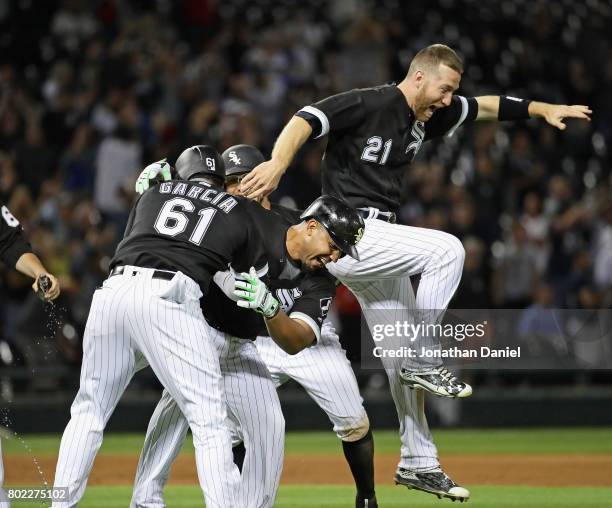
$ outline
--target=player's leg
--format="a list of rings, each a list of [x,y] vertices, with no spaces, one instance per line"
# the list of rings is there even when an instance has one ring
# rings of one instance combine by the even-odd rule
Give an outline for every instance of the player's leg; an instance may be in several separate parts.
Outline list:
[[[383,356],[382,362],[389,379],[391,393],[398,413],[400,428],[400,437],[402,442],[400,467],[419,469],[425,469],[438,466],[437,450],[435,446],[425,417],[422,391],[412,389],[401,383],[397,374],[402,362],[401,358]],[[410,310],[414,305],[414,293],[408,277],[373,281],[351,281],[351,288],[357,293],[363,314],[370,329],[376,324],[391,325],[398,321],[412,323],[413,317]],[[361,356],[371,354],[370,350],[364,349]],[[383,340],[376,345],[386,345]]]
[[[192,431],[198,475],[208,508],[239,506],[235,495],[239,485],[239,473],[232,460],[230,435],[225,424],[226,412],[225,402],[222,398],[222,383],[218,353],[215,347],[215,337],[220,333],[210,327],[203,318],[199,304],[201,293],[196,283],[179,272],[171,281],[158,280],[143,276],[135,300],[134,318],[132,322],[135,340],[162,384],[174,399],[185,416]]]
[[[461,277],[465,252],[461,243],[456,237],[440,231],[393,224],[370,218],[366,223],[364,235],[358,246],[361,261],[346,256],[337,262],[328,264],[328,270],[346,284],[361,301],[366,300],[371,307],[376,308],[378,301],[391,312],[389,302],[401,304],[401,294],[413,289],[396,286],[396,294],[381,291],[373,282],[399,278],[409,287],[410,281],[409,276],[420,274],[420,282],[411,311],[412,316],[418,323],[433,324],[441,320],[446,309],[458,286]],[[471,387],[448,374],[438,357],[427,358],[420,355],[414,359],[405,358],[398,372],[407,384],[426,389],[437,395],[456,397],[464,397],[471,394]],[[437,337],[423,337],[418,346],[437,350],[441,346]],[[360,295],[365,289],[369,294]]]
[[[465,251],[460,241],[452,235],[441,231],[395,224],[373,219],[368,219],[363,237],[358,246],[360,262],[348,256],[328,265],[328,270],[342,281],[346,279],[369,280],[387,279],[420,274],[419,286],[416,294],[415,307],[419,312],[419,317],[433,323],[440,320],[459,284],[462,274]],[[393,295],[381,295],[385,298]]]
[[[189,428],[187,420],[182,414],[178,405],[165,389],[162,396],[153,413],[148,426],[136,473],[132,499],[130,508],[164,508],[165,504],[163,497],[163,489],[167,481],[171,466],[178,455]]]
[[[441,231],[389,223],[375,219],[367,219],[364,234],[357,247],[360,255],[359,261],[347,256],[327,266],[328,270],[340,279],[347,277],[353,279],[384,279],[421,274],[421,281],[416,297],[417,309],[438,309],[442,311],[447,307],[458,286],[461,277],[465,252],[461,243],[456,237]]]
[[[163,495],[163,491],[167,482],[171,467],[178,455],[189,429],[189,425],[178,405],[168,392],[164,390],[149,422],[137,469],[130,508],[162,508],[166,506]],[[227,424],[230,432],[234,455],[234,462],[242,469],[243,456],[238,464],[236,460],[236,448],[239,444],[244,450],[242,430],[232,414],[228,412]]]
[[[246,451],[242,468],[239,505],[245,508],[264,508],[273,507],[281,476],[284,453],[284,420],[275,386],[265,365],[261,359],[253,342],[226,336],[220,356],[221,367],[224,375],[223,384],[231,419],[238,424],[243,438]]]
[[[283,356],[283,371],[291,378],[301,384],[314,401],[325,411],[333,425],[333,430],[342,441],[344,454],[355,480],[357,491],[356,506],[376,507],[375,495],[373,454],[374,446],[368,418],[354,373],[331,323],[327,322],[322,326],[321,338],[317,344],[292,356],[281,351],[277,356]]]
[[[164,507],[163,492],[172,464],[179,452],[189,427],[177,404],[165,389],[161,399],[156,407],[149,423],[137,470],[131,508],[157,508]],[[264,373],[260,369],[256,369],[257,378],[249,374],[237,375],[241,370],[249,367],[249,355],[242,361],[239,355],[239,342],[235,342],[234,347],[226,346],[224,337],[220,335],[215,338],[218,353],[229,357],[221,359],[221,369],[224,376],[224,388],[227,393],[235,392],[234,397],[240,398],[241,394],[258,384]],[[246,450],[242,444],[244,439],[242,426],[233,412],[229,412],[227,424],[231,428],[233,451],[238,447]],[[267,506],[257,502],[258,498],[265,500],[265,489],[262,485],[257,496],[250,497],[254,506]],[[255,468],[247,466],[247,473]],[[242,410],[240,415],[244,420],[245,414]],[[276,417],[280,416],[282,422],[282,414],[276,412]],[[248,420],[252,418],[253,413],[249,412]],[[252,425],[246,425],[247,429],[252,429]],[[229,376],[225,376],[229,367]],[[240,461],[241,469],[244,457]],[[240,486],[248,484],[243,481]]]
[[[398,374],[402,361],[401,357],[383,356],[381,359],[389,380],[390,389],[397,410],[400,426],[401,451],[396,480],[408,486],[407,481],[412,481],[411,487],[448,496],[455,499],[467,499],[470,492],[455,484],[441,471],[436,447],[429,429],[424,409],[424,391],[415,390],[404,384]],[[399,322],[413,323],[414,319],[411,310],[414,305],[414,293],[408,277],[367,282],[362,281],[353,283],[353,287],[357,290],[364,316],[371,330],[374,324],[386,325]],[[415,480],[405,480],[406,476],[421,475]],[[391,295],[385,301],[380,294]],[[367,350],[361,354],[369,354]]]
[[[133,287],[120,276],[106,280],[103,288],[97,290],[94,295],[84,335],[83,352],[79,391],[71,407],[71,418],[63,433],[56,470],[54,487],[68,487],[68,498],[63,502],[53,502],[53,507],[71,507],[76,505],[82,496],[97,452],[102,442],[104,428],[133,374],[138,355],[134,348],[128,328],[125,310],[129,301],[133,296]]]

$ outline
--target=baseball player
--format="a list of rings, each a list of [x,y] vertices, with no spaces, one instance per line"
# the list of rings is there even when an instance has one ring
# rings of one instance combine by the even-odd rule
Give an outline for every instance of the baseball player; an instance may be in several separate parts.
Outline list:
[[[230,435],[225,423],[227,415],[216,343],[220,332],[209,326],[201,314],[200,299],[206,292],[214,274],[229,267],[237,271],[263,275],[268,268],[260,237],[244,207],[245,202],[223,192],[224,166],[219,154],[209,146],[196,146],[184,151],[175,164],[181,180],[161,183],[139,198],[132,209],[124,237],[118,246],[110,265],[110,275],[94,295],[84,336],[80,389],[71,408],[71,418],[62,437],[55,477],[55,487],[68,487],[68,499],[54,502],[53,507],[71,507],[76,505],[82,496],[96,454],[101,444],[104,427],[135,371],[148,364],[184,414],[193,433],[198,475],[207,507],[241,507],[236,496],[240,478],[232,459]]]
[[[460,240],[444,232],[395,224],[404,174],[424,141],[452,135],[461,124],[477,120],[517,120],[540,117],[562,130],[566,118],[590,119],[591,110],[585,106],[556,105],[502,96],[469,97],[453,96],[460,84],[463,64],[451,47],[437,44],[421,50],[412,61],[405,79],[401,83],[349,91],[322,100],[299,110],[285,127],[276,142],[270,160],[263,163],[241,181],[241,191],[250,198],[260,198],[274,190],[300,147],[309,139],[328,135],[328,144],[322,164],[322,187],[324,193],[343,197],[366,217],[365,235],[359,245],[360,262],[345,258],[327,268],[356,295],[370,329],[383,317],[387,323],[419,321],[434,323],[440,320],[459,283],[465,254]],[[436,450],[423,411],[423,389],[440,396],[463,397],[471,394],[471,387],[457,379],[439,363],[427,363],[421,358],[418,363],[393,358],[383,361],[400,421],[401,457],[395,479],[397,483],[453,499],[466,500],[470,493],[455,484],[440,468]],[[410,277],[418,274],[421,278],[415,298],[411,288]],[[407,388],[422,388],[416,392]]]
[[[0,260],[5,264],[34,279],[32,286],[34,292],[39,294],[45,301],[52,301],[60,295],[60,288],[58,280],[46,270],[41,261],[32,251],[31,247],[24,235],[19,222],[5,205],[0,202]],[[0,488],[2,487],[4,478],[4,470],[2,458],[1,439],[0,437]]]
[[[338,258],[340,251],[354,255],[354,246],[364,219],[335,198],[323,197],[315,201],[302,216],[303,222],[296,224],[253,203],[252,215],[265,240],[268,262],[267,286],[276,294],[284,312],[294,323],[294,329],[274,327],[264,313],[265,323],[235,306],[217,286],[211,285],[208,302],[202,309],[210,325],[226,333],[226,343],[221,345],[221,368],[232,427],[238,429],[236,440],[246,442],[241,488],[239,494],[240,506],[257,508],[273,506],[282,469],[284,437],[284,422],[274,384],[253,343],[253,338],[265,332],[286,351],[297,352],[305,346],[322,339],[321,327],[335,291],[334,280],[322,268],[325,263]],[[163,490],[172,463],[179,451],[189,426],[168,393],[164,392],[150,422],[137,472],[132,503],[134,507],[164,507]],[[324,247],[317,247],[305,226],[321,224],[330,235]],[[288,344],[292,336],[303,336],[298,347]],[[233,294],[247,298],[239,281],[230,283],[241,289]],[[226,286],[224,274],[214,280],[222,286]],[[326,253],[330,239],[337,247]],[[251,279],[250,284],[264,284]]]
[[[315,345],[293,356],[288,355],[267,336],[258,337],[255,344],[276,385],[280,386],[291,379],[299,383],[328,416],[333,425],[334,432],[341,439],[344,453],[354,479],[357,491],[356,498],[356,507],[376,507],[373,457],[374,445],[368,417],[363,405],[356,378],[333,326],[329,321],[323,327],[321,340]],[[236,145],[223,152],[222,157],[226,165],[226,191],[231,194],[238,194],[240,182],[253,168],[264,161],[264,157],[257,148],[247,145]],[[297,220],[298,212],[270,202],[267,196],[260,201],[263,207],[274,211],[293,221]]]
[[[257,350],[277,387],[291,379],[296,380],[328,415],[336,433],[342,441],[344,453],[357,486],[356,507],[377,507],[374,487],[373,442],[368,419],[353,371],[331,323],[325,322],[322,327],[320,339],[313,346],[293,355],[287,353],[267,334],[259,334],[255,343]],[[326,272],[320,272],[308,277],[295,289],[277,289],[277,297],[287,313],[291,308],[291,316],[320,320],[325,318],[335,292],[335,280]],[[237,145],[227,149],[222,155],[226,169],[226,191],[233,194],[238,192],[239,182],[247,173],[265,159],[257,148],[249,145]],[[270,203],[266,196],[261,203],[264,208],[271,209],[284,217],[287,223],[294,224],[300,221],[300,212]],[[146,479],[143,475],[137,475],[135,495],[142,491],[141,484],[158,485],[154,492],[161,494],[163,482],[149,474]],[[144,182],[163,173],[163,169],[159,166],[143,170],[140,190]],[[235,324],[234,336],[244,336],[244,319],[235,319],[232,315],[228,321]],[[216,306],[221,316],[211,316],[210,310],[204,312],[209,322],[227,316],[227,306],[225,302],[223,306]],[[152,502],[134,502],[132,506],[161,506]],[[248,471],[245,467],[243,471],[243,483],[258,484],[248,480]],[[244,447],[238,444],[234,449],[235,461],[238,453],[244,453]],[[175,418],[166,417],[166,421],[176,426]],[[255,497],[252,488],[247,490],[252,501]],[[181,447],[174,442],[173,456]],[[159,455],[149,461],[159,464]],[[264,481],[259,483],[274,485],[273,481]],[[161,451],[160,456],[168,456],[168,452]],[[166,467],[159,467],[161,477],[165,478],[161,472]],[[256,446],[254,454],[262,453]],[[158,438],[157,442],[170,442]],[[157,419],[163,425],[160,414]],[[169,178],[167,171],[162,177]],[[279,473],[282,464],[277,465]]]

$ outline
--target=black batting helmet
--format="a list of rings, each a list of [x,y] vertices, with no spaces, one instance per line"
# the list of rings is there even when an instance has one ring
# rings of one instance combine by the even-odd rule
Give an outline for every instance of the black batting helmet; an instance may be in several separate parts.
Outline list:
[[[226,177],[234,175],[240,175],[248,173],[261,163],[265,161],[263,154],[255,146],[244,144],[240,144],[229,147],[222,153],[222,157],[226,170]]]
[[[314,219],[323,225],[338,248],[355,259],[359,261],[359,256],[355,246],[361,239],[363,235],[365,227],[365,223],[363,217],[355,210],[342,200],[334,196],[328,195],[323,195],[310,204],[300,217],[302,220]]]
[[[212,147],[208,145],[197,145],[184,150],[177,159],[175,163],[175,168],[180,178],[184,180],[188,180],[197,176],[205,177],[210,176],[218,178],[222,183],[225,178],[225,166],[218,152]]]

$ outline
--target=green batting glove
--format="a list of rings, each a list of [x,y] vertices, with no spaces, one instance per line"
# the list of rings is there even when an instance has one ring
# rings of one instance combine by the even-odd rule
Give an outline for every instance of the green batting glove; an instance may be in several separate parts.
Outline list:
[[[158,181],[156,180],[167,181],[171,180],[171,168],[165,158],[161,160],[148,165],[143,170],[139,175],[136,182],[135,189],[136,193],[143,194],[150,186],[152,181]]]
[[[234,294],[238,298],[237,305],[240,307],[254,310],[263,315],[266,319],[270,319],[276,316],[280,309],[280,304],[274,297],[264,282],[259,279],[254,267],[251,267],[249,273],[243,273],[240,275],[241,279],[236,279]]]

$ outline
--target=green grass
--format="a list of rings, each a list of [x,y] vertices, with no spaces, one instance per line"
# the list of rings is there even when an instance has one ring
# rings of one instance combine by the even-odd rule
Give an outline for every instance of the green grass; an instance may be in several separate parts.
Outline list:
[[[478,453],[580,453],[585,454],[612,453],[612,428],[591,428],[503,430],[438,430],[433,433],[441,454]],[[612,488],[543,488],[512,486],[473,486],[471,499],[466,508],[598,508],[612,505]],[[281,486],[275,508],[352,508],[354,496],[353,486],[297,485]],[[440,501],[433,496],[388,485],[380,485],[377,490],[380,506],[386,508],[419,508],[460,506],[447,500]],[[341,444],[331,432],[302,433],[292,432],[287,435],[287,455],[312,454],[341,454]],[[123,508],[129,505],[131,486],[90,486],[80,508]],[[23,437],[26,447],[17,439],[3,440],[4,454],[57,454],[60,436],[54,435],[32,435]],[[197,486],[169,486],[165,492],[169,508],[182,508],[202,506],[202,494]],[[110,434],[105,439],[101,453],[133,454],[139,451],[144,438],[143,434]],[[380,431],[375,433],[377,453],[399,453],[399,439],[395,432]],[[49,504],[20,502],[18,506],[24,508],[39,508]],[[184,453],[193,453],[190,438],[184,446]]]
[[[441,454],[463,454],[532,453],[612,453],[612,428],[566,428],[562,429],[545,428],[516,430],[503,429],[441,430],[433,431],[434,440]],[[341,447],[334,434],[330,432],[304,433],[293,432],[286,435],[286,453],[312,454],[325,453],[332,453]],[[379,431],[375,433],[375,448],[377,453],[399,453],[400,440],[397,432]]]
[[[561,429],[544,428],[540,429],[496,430],[485,429],[457,430],[434,430],[434,438],[441,454],[498,453],[612,453],[612,428],[567,428]],[[315,454],[340,452],[341,448],[339,441],[332,432],[292,432],[287,434],[286,447],[286,454]],[[25,445],[18,439],[3,440],[3,450],[9,454],[56,454],[59,448],[60,435],[27,435],[22,437]],[[139,452],[144,439],[144,434],[111,434],[105,437],[101,453],[133,454]],[[376,453],[399,453],[399,439],[396,432],[386,431],[376,431],[375,436]],[[187,439],[183,447],[183,452],[192,454],[193,450],[191,439]]]
[[[433,496],[419,492],[409,491],[403,487],[383,486],[378,488],[377,495],[381,508],[423,508],[434,507],[438,508],[464,506],[471,508],[598,508],[611,505],[612,488],[540,488],[503,486],[480,486],[472,489],[472,497],[467,505],[452,504],[449,500],[439,500]],[[352,487],[334,486],[281,486],[275,508],[352,508],[354,492]],[[124,508],[128,506],[131,495],[131,487],[88,487],[84,500],[79,504],[79,508]],[[202,495],[197,487],[167,487],[166,498],[169,508],[187,508],[202,506]],[[22,508],[41,508],[42,504],[20,502],[18,506]]]

